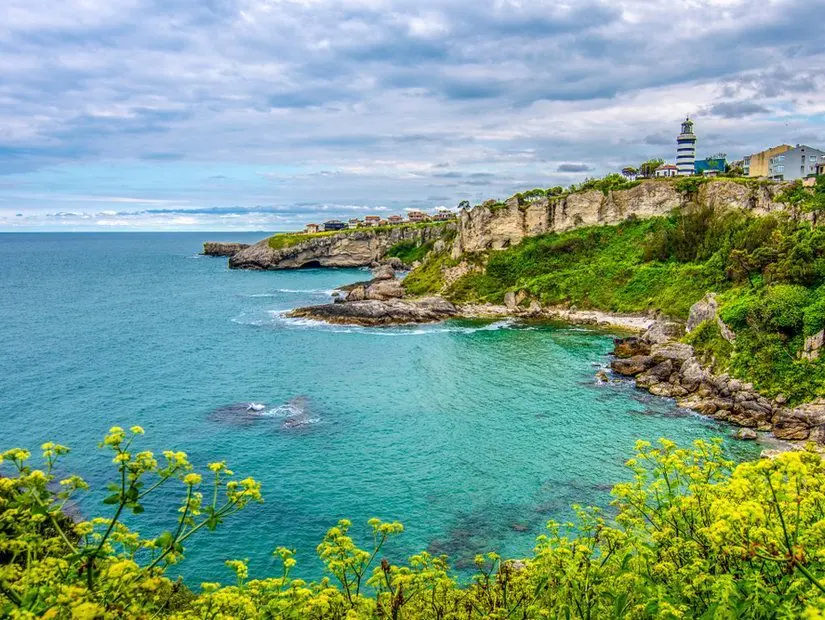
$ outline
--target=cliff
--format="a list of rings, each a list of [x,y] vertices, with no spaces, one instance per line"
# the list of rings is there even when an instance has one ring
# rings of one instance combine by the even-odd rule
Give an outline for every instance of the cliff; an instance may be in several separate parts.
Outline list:
[[[310,267],[355,267],[366,266],[384,257],[391,247],[402,242],[413,242],[422,244],[437,240],[454,233],[457,224],[450,222],[445,224],[419,225],[404,225],[380,228],[375,230],[365,229],[346,230],[336,234],[305,235],[290,235],[290,243],[285,247],[273,248],[271,240],[279,237],[265,239],[239,252],[230,258],[229,267],[236,269],[271,270]]]
[[[747,210],[759,215],[785,208],[784,204],[776,202],[776,196],[786,185],[745,183],[721,179],[697,184],[695,191],[680,190],[679,180],[646,180],[633,188],[604,193],[599,190],[590,190],[557,197],[542,197],[528,201],[515,197],[508,199],[504,205],[479,206],[460,212],[457,235],[452,250],[452,258],[459,258],[463,253],[505,249],[520,242],[523,238],[554,232],[564,232],[578,227],[615,224],[632,217],[642,219],[665,215],[676,209],[682,209],[694,204],[709,206],[716,210],[733,209]]]
[[[250,247],[249,244],[230,242],[204,242],[202,255],[221,257],[230,257],[244,249]]]

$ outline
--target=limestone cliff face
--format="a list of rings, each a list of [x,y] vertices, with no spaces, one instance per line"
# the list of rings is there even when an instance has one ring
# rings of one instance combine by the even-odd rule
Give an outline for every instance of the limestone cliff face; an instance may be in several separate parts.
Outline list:
[[[630,217],[647,218],[665,215],[675,209],[697,203],[717,209],[744,209],[760,216],[784,208],[784,204],[776,202],[776,195],[783,189],[783,185],[749,186],[731,181],[719,180],[701,184],[696,195],[678,191],[674,183],[660,180],[650,180],[628,190],[611,191],[606,195],[598,190],[580,192],[557,198],[542,198],[523,203],[513,197],[502,206],[479,206],[460,212],[457,235],[452,250],[452,258],[458,258],[462,253],[504,249],[520,242],[523,238],[552,232],[562,232],[584,226],[616,224]]]
[[[229,259],[229,268],[242,269],[265,270],[290,269],[312,266],[333,267],[356,267],[365,266],[384,257],[389,248],[402,241],[413,241],[423,243],[441,238],[450,230],[455,230],[455,223],[422,227],[397,226],[386,230],[375,231],[367,229],[342,232],[336,235],[309,237],[305,241],[292,246],[276,250],[269,246],[269,239],[265,239],[239,252]]]

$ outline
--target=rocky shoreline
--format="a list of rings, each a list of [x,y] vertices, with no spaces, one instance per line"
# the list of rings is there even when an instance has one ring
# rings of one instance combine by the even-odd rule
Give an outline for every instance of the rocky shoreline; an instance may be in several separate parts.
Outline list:
[[[775,438],[794,442],[813,441],[818,444],[825,444],[825,400],[821,399],[792,407],[781,394],[772,399],[760,395],[751,384],[724,374],[714,374],[700,363],[692,346],[677,340],[685,334],[685,327],[674,322],[658,321],[642,335],[615,339],[611,369],[617,374],[633,378],[636,386],[658,396],[674,398],[679,406],[687,408],[714,419],[726,422],[742,428],[736,435],[743,439],[756,439],[756,431],[770,432]]]

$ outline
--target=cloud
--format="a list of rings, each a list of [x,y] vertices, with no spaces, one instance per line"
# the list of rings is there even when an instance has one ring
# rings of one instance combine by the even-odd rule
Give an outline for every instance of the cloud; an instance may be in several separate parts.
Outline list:
[[[232,226],[299,226],[307,214],[347,212],[346,206],[393,209],[507,196],[530,187],[571,183],[653,157],[672,158],[680,121],[689,113],[695,117],[701,155],[721,150],[737,157],[799,136],[822,137],[825,114],[825,54],[820,25],[825,19],[825,0],[775,0],[755,10],[742,0],[676,0],[664,4],[632,0],[584,0],[574,3],[549,0],[328,0],[114,0],[104,3],[81,0],[4,0],[4,18],[0,30],[0,205],[0,228],[56,226],[73,218],[47,218],[45,213],[120,211],[118,199],[196,210],[197,225],[161,212],[97,217],[102,221],[140,220],[161,227],[223,225],[220,216],[231,216]],[[212,212],[208,209],[236,207],[248,212]],[[260,204],[288,210],[258,211]]]
[[[731,101],[713,104],[709,109],[710,114],[730,119],[741,118],[758,114],[766,114],[770,112],[768,108],[762,105],[749,101]]]
[[[594,168],[590,165],[585,163],[562,163],[557,166],[556,171],[566,173],[575,172],[586,172],[591,170]]]

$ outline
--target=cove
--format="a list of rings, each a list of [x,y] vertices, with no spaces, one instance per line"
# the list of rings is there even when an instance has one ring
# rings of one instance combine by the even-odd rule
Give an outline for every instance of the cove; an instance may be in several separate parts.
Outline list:
[[[526,554],[548,519],[569,520],[573,503],[607,506],[610,485],[628,476],[622,466],[637,439],[669,438],[680,443],[729,434],[729,428],[676,408],[673,402],[636,391],[628,382],[598,383],[593,375],[608,363],[611,335],[560,325],[462,321],[416,327],[356,328],[283,318],[285,310],[327,301],[332,288],[369,276],[357,269],[312,269],[278,272],[229,271],[224,259],[198,257],[204,233],[146,234],[0,234],[0,312],[4,345],[0,351],[0,434],[4,448],[19,446],[35,450],[43,441],[58,440],[74,449],[65,467],[84,476],[94,489],[77,508],[85,514],[107,514],[99,501],[115,468],[95,445],[111,425],[141,424],[147,431],[144,448],[185,450],[202,469],[208,461],[226,460],[235,472],[261,480],[266,503],[240,513],[215,532],[191,539],[185,561],[176,568],[192,585],[204,580],[231,580],[223,560],[249,557],[252,577],[270,574],[272,550],[279,544],[297,549],[298,575],[314,578],[321,576],[314,550],[327,528],[341,518],[351,518],[355,537],[366,532],[365,521],[372,516],[404,522],[407,531],[387,549],[396,559],[421,550],[448,554],[456,568],[467,567],[475,554],[493,550],[507,556]],[[174,520],[173,495],[163,496],[132,524],[148,537]],[[734,459],[756,457],[760,446],[725,440]],[[259,416],[226,407],[252,401],[267,404]],[[209,239],[253,242],[263,235],[208,235]]]

